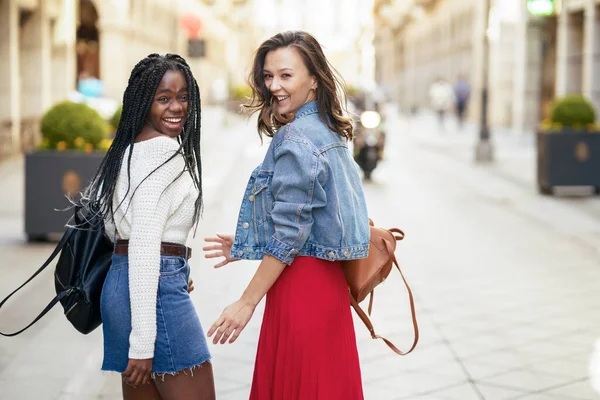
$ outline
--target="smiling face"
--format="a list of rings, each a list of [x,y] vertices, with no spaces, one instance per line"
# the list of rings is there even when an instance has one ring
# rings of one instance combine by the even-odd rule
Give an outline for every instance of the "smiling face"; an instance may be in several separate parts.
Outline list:
[[[272,100],[277,102],[277,111],[282,115],[294,113],[304,104],[315,99],[316,96],[317,82],[316,78],[310,74],[299,52],[293,47],[283,47],[268,52],[266,55],[263,70],[263,75],[264,83],[273,96]]]
[[[188,107],[188,87],[184,75],[178,71],[168,70],[164,75],[156,90],[152,106],[147,118],[148,121],[153,128],[160,133],[172,137],[177,137],[182,131],[187,113]]]

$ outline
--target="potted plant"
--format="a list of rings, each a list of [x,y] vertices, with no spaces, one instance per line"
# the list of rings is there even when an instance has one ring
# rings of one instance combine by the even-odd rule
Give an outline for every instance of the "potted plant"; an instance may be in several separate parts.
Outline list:
[[[85,104],[66,101],[54,105],[41,119],[42,144],[39,148],[25,154],[25,232],[29,240],[37,240],[46,239],[49,234],[62,233],[71,213],[58,212],[71,206],[69,198],[76,199],[92,179],[106,151],[110,145],[110,140],[106,139],[108,131],[108,123],[93,109]]]
[[[543,194],[551,194],[555,186],[593,186],[597,194],[600,190],[600,127],[595,124],[595,111],[590,102],[580,95],[569,95],[555,100],[552,106],[550,119],[542,123],[537,133],[537,180],[539,192]]]

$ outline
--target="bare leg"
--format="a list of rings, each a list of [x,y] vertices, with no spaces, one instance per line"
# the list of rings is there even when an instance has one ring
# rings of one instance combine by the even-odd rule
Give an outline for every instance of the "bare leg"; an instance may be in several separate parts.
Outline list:
[[[125,383],[122,378],[122,382],[123,400],[162,400],[154,382],[152,381],[148,384],[143,385],[136,387],[131,386]]]
[[[216,396],[214,382],[213,370],[210,361],[208,361],[191,371],[181,372],[175,375],[164,375],[164,379],[156,377],[154,381],[162,399],[167,400],[193,399],[196,400],[215,400]]]

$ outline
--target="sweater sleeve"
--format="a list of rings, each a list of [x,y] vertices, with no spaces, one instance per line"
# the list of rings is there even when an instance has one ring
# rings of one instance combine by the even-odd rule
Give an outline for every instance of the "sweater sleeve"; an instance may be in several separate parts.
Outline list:
[[[174,200],[165,192],[183,170],[184,166],[183,158],[178,155],[169,161],[178,147],[176,142],[162,139],[151,139],[154,143],[148,144],[140,167],[132,171],[138,178],[135,186],[132,185],[133,194],[131,202],[132,221],[129,242],[129,287],[131,311],[131,326],[129,359],[144,359],[153,358],[156,335],[156,303],[160,270],[160,246],[165,226]]]

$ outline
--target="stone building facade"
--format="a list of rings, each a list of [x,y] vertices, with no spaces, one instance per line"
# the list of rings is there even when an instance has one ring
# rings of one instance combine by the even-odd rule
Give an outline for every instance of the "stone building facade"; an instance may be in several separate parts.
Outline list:
[[[428,107],[427,88],[438,76],[454,83],[460,74],[467,78],[473,89],[468,116],[478,122],[480,114],[484,34],[488,34],[489,52],[489,70],[488,77],[489,99],[488,115],[491,126],[513,127],[516,132],[533,132],[540,121],[548,116],[552,99],[568,93],[583,93],[600,111],[600,56],[600,0],[557,0],[555,15],[545,17],[530,16],[524,0],[490,0],[490,13],[486,15],[484,0],[411,0],[402,2],[391,0],[375,0],[375,15],[376,79],[390,97],[406,108],[413,106]]]
[[[248,57],[252,47],[245,42],[253,38],[244,27],[244,20],[233,16],[243,16],[247,2],[240,0],[215,0],[211,1],[189,0],[164,1],[160,0],[0,0],[0,114],[0,159],[31,148],[39,141],[39,122],[42,115],[52,104],[65,99],[76,89],[78,77],[83,73],[97,77],[103,82],[104,96],[120,101],[131,70],[135,63],[150,53],[178,53],[187,58],[201,87],[203,101],[211,102],[212,84],[215,80],[230,81],[231,68],[237,69],[240,64],[239,57]],[[201,33],[206,45],[206,55],[202,58],[188,58],[188,39],[180,24],[183,15],[196,15],[202,22]]]
[[[562,95],[570,93],[581,93],[592,101],[598,114],[600,111],[600,0],[563,0],[563,7],[558,17],[557,30],[558,39],[556,73],[556,95]]]

